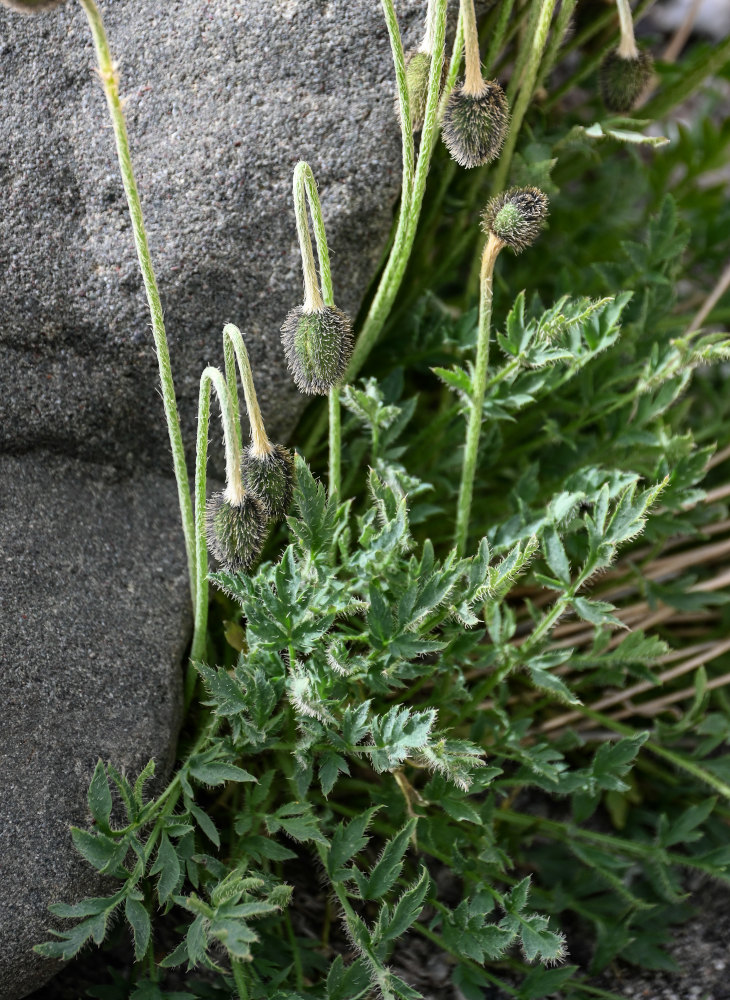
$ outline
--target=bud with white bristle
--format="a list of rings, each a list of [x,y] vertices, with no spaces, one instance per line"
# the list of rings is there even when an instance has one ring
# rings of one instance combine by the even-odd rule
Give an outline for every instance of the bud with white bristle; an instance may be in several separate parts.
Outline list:
[[[258,498],[266,513],[267,518],[278,521],[284,518],[291,502],[293,491],[293,461],[291,453],[281,445],[272,443],[267,435],[256,392],[249,356],[240,330],[232,324],[227,324],[223,331],[228,387],[236,411],[238,406],[235,359],[242,382],[251,435],[251,445],[242,453],[242,481],[246,490]]]
[[[325,395],[340,382],[346,371],[353,349],[352,325],[348,316],[332,304],[325,304],[319,285],[307,215],[307,196],[312,209],[323,283],[331,288],[328,254],[319,201],[311,169],[306,163],[299,163],[295,169],[293,187],[297,230],[302,260],[304,288],[304,303],[289,312],[281,329],[281,337],[288,364],[296,385],[303,393]]]
[[[444,142],[453,159],[462,166],[471,168],[487,164],[497,158],[502,148],[509,128],[510,116],[509,106],[503,90],[497,80],[485,81],[482,76],[477,27],[473,0],[461,0],[461,13],[464,30],[465,54],[465,77],[463,82],[450,96],[443,115],[442,132]]]
[[[608,110],[617,113],[626,113],[632,109],[650,81],[653,69],[653,58],[647,50],[638,48],[635,38],[632,15],[628,0],[616,0],[620,22],[621,38],[619,46],[605,57],[599,69],[599,85],[603,102]]]

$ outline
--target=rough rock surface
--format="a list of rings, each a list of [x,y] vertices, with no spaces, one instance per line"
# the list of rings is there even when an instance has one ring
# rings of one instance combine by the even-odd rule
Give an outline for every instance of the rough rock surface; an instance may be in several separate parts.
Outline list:
[[[337,303],[345,311],[355,312],[383,249],[400,183],[399,129],[393,111],[394,87],[390,49],[380,5],[372,0],[107,0],[101,3],[113,55],[119,63],[133,157],[165,314],[186,442],[193,442],[199,375],[207,363],[222,364],[221,331],[225,322],[236,322],[247,339],[265,419],[276,438],[290,431],[304,403],[287,374],[278,331],[288,310],[301,302],[301,276],[291,195],[292,168],[299,159],[309,160],[318,182],[330,241]],[[116,462],[169,464],[168,447],[156,386],[156,363],[102,89],[94,73],[91,37],[80,5],[70,3],[52,12],[28,18],[0,7],[0,302],[0,452],[50,446],[69,454]],[[407,39],[418,40],[426,0],[399,0],[398,8]]]
[[[0,883],[0,998],[10,1000],[43,983],[55,970],[54,964],[31,953],[32,945],[48,938],[48,903],[98,893],[99,877],[74,851],[67,827],[87,824],[86,789],[99,756],[134,774],[153,756],[161,773],[172,763],[180,715],[180,668],[188,624],[186,574],[172,480],[147,473],[129,480],[110,467],[41,454],[0,458],[0,646],[3,669],[3,723],[0,729],[0,854],[3,874]]]

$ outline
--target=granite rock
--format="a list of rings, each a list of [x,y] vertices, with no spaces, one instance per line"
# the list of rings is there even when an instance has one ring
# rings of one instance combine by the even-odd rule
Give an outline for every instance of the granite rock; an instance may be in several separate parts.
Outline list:
[[[74,851],[68,827],[89,824],[85,792],[99,757],[134,775],[152,757],[162,776],[172,763],[181,711],[181,663],[190,623],[183,548],[173,481],[147,472],[131,478],[108,466],[38,453],[0,458],[0,646],[4,677],[3,724],[0,728],[0,853],[3,875],[0,884],[0,998],[14,1000],[50,978],[57,965],[32,953],[32,946],[48,938],[50,901],[73,901],[100,891],[99,876]]]
[[[390,49],[380,4],[371,0],[103,0],[100,4],[120,73],[133,157],[164,309],[186,443],[194,443],[199,374],[207,363],[222,364],[221,331],[226,321],[239,324],[247,340],[265,419],[274,438],[290,432],[305,402],[289,379],[278,332],[287,311],[301,302],[301,273],[291,195],[292,168],[300,158],[310,162],[318,182],[330,241],[337,303],[355,314],[383,250],[400,184],[400,136],[393,109],[394,87]],[[169,450],[156,387],[156,361],[102,89],[94,73],[91,39],[80,5],[70,3],[53,12],[26,18],[0,6],[0,289],[0,452],[49,447],[76,456],[128,465],[145,462],[168,470]],[[419,39],[426,0],[399,0],[398,9],[407,45]]]

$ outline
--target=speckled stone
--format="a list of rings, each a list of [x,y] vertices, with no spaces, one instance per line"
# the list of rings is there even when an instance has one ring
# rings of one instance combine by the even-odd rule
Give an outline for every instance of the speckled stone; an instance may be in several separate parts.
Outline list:
[[[306,402],[289,379],[278,331],[289,309],[302,302],[301,275],[291,194],[292,169],[300,158],[309,161],[318,181],[331,249],[335,296],[341,309],[354,314],[372,277],[389,231],[400,184],[400,133],[393,110],[394,88],[391,55],[380,2],[359,0],[101,0],[111,48],[119,64],[132,152],[163,304],[186,442],[194,447],[199,374],[207,363],[222,364],[221,333],[226,321],[239,324],[248,343],[265,420],[273,437],[287,436]],[[148,316],[101,86],[93,71],[94,56],[86,20],[78,3],[68,3],[55,11],[25,18],[0,6],[0,272],[0,452],[49,447],[96,460],[169,466],[169,447],[156,389],[157,373]],[[425,0],[398,0],[407,45],[421,34]]]
[[[47,939],[52,920],[46,909],[51,901],[72,901],[101,892],[100,877],[74,851],[68,826],[89,824],[85,792],[99,757],[134,775],[152,757],[163,777],[173,760],[181,709],[181,664],[190,625],[182,537],[172,481],[146,473],[130,479],[109,467],[38,453],[32,456],[0,457],[0,658],[3,670],[3,705],[0,732],[0,928],[0,998],[14,1000],[46,981],[59,966],[32,953],[32,945]]]

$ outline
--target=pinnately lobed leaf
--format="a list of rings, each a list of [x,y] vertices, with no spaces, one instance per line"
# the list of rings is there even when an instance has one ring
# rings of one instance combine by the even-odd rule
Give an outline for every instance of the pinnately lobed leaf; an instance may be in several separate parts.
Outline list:
[[[452,158],[463,167],[472,168],[489,163],[498,157],[507,134],[510,120],[509,106],[503,90],[496,80],[485,82],[483,91],[479,94],[465,93],[462,87],[457,89],[450,96],[443,116],[442,131],[444,142]]]
[[[536,187],[518,188],[514,187],[490,200],[482,216],[482,228],[485,233],[492,234],[505,245],[509,247],[518,254],[536,240],[548,214],[548,200],[546,195]]]
[[[292,310],[287,316],[281,329],[281,337],[290,371],[297,386],[302,393],[325,395],[344,376],[353,348],[352,325],[348,315],[335,307],[326,306],[310,313],[300,306]]]
[[[615,50],[609,53],[602,62],[599,71],[599,84],[602,100],[609,111],[622,113],[630,111],[648,84],[653,70],[653,59],[650,52],[644,49],[639,49],[637,58],[624,58]]]
[[[239,504],[234,504],[226,498],[224,493],[217,493],[210,497],[206,509],[206,532],[210,551],[226,569],[233,572],[248,571],[257,559],[263,545],[267,523],[267,515],[264,506],[256,496],[248,491]]]
[[[294,472],[291,452],[277,443],[268,454],[260,455],[252,445],[244,453],[242,464],[242,474],[245,488],[260,500],[268,517],[276,521],[283,520],[292,501]]]

